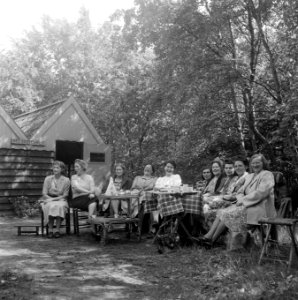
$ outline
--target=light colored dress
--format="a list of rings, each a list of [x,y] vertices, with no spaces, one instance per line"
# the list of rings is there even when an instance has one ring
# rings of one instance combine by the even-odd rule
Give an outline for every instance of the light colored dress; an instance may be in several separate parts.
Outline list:
[[[210,227],[214,221],[216,217],[217,213],[218,210],[221,209],[225,208],[231,205],[232,203],[223,199],[224,194],[225,195],[231,195],[235,187],[236,181],[237,183],[238,178],[237,176],[233,176],[231,177],[227,177],[222,180],[221,186],[222,186],[219,191],[221,193],[218,195],[211,194],[203,195],[203,211],[205,219],[205,225],[206,229]],[[215,187],[216,182],[216,180],[213,188],[213,192]]]
[[[43,192],[42,190],[43,195],[47,195],[53,197],[63,196],[63,199],[57,201],[53,201],[46,203],[42,203],[41,206],[43,210],[44,216],[44,220],[46,226],[48,224],[49,216],[55,217],[59,217],[64,218],[66,211],[68,207],[67,198],[69,194],[70,182],[69,178],[65,177],[66,176],[61,176],[57,179],[52,175],[46,177],[43,186]]]
[[[218,215],[219,219],[233,232],[246,232],[247,228],[247,224],[252,225],[258,225],[258,220],[263,217],[274,217],[276,213],[274,206],[274,178],[271,172],[264,170],[257,174],[250,174],[245,177],[245,181],[243,185],[239,190],[236,196],[237,200],[243,202],[242,206],[233,205],[219,212]]]

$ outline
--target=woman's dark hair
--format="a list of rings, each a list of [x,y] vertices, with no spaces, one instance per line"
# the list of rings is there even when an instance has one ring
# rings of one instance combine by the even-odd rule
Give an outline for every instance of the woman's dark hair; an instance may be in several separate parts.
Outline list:
[[[248,167],[249,164],[247,159],[242,157],[238,157],[234,159],[234,164],[238,161],[242,162],[246,168],[247,167]]]
[[[220,168],[222,173],[223,171],[223,167],[222,163],[218,160],[214,160],[213,162],[212,160],[211,169],[212,172],[212,165],[215,164],[217,164]]]
[[[114,167],[114,171],[116,174],[116,169],[117,167],[121,167],[123,171],[123,176],[125,174],[126,170],[125,165],[122,163],[115,163]]]
[[[249,163],[251,173],[252,172],[251,168],[251,164],[254,159],[257,158],[261,158],[261,160],[263,164],[263,170],[269,170],[269,163],[266,159],[263,154],[259,153],[260,154],[255,154],[251,157]]]
[[[224,162],[224,167],[227,165],[232,165],[234,169],[234,162],[230,159],[226,159]],[[236,176],[236,174],[235,169],[232,175],[232,176]],[[225,172],[223,173],[225,173],[224,176],[227,176]]]
[[[176,168],[176,162],[173,160],[169,160],[165,162],[165,167],[167,164],[171,164],[174,168],[175,170]]]
[[[211,175],[211,179],[213,176],[213,175],[211,171],[210,167],[206,167],[202,169],[202,175],[201,176],[204,181],[205,179],[203,176],[204,169],[205,170],[209,170],[209,171]]]
[[[234,165],[234,162],[230,159],[226,159],[224,162],[224,166],[228,164]]]
[[[79,165],[83,171],[86,171],[88,166],[87,162],[84,162],[86,161],[80,159],[76,159],[74,163]]]

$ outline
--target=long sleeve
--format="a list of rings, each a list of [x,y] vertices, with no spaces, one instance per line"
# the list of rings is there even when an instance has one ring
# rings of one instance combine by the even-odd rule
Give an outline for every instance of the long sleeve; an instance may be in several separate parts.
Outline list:
[[[263,173],[261,179],[260,177],[260,181],[258,184],[257,188],[253,191],[244,196],[242,200],[243,201],[243,205],[246,207],[254,206],[268,197],[274,186],[274,178],[272,173],[267,171],[264,175]]]
[[[182,182],[182,180],[179,174],[175,174],[174,176],[173,174],[173,179],[172,186],[181,186]]]
[[[67,178],[66,177],[65,184],[63,189],[63,193],[62,196],[66,199],[67,199],[69,195],[70,185],[70,180]]]
[[[49,193],[50,183],[49,185],[50,181],[50,176],[47,176],[44,181],[43,186],[42,194],[43,196],[47,196]]]
[[[139,189],[139,183],[138,185],[139,176],[136,176],[133,181],[131,189]]]

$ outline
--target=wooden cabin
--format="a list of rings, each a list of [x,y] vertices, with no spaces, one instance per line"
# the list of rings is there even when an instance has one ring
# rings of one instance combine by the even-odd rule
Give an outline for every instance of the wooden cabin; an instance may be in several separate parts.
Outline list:
[[[74,160],[78,158],[88,161],[88,168],[87,172],[93,176],[97,185],[110,170],[111,160],[110,150],[109,146],[105,144],[77,102],[73,99],[70,99],[45,106],[31,112],[19,115],[13,119],[0,107],[0,213],[13,209],[8,199],[19,196],[28,196],[31,201],[37,200],[41,195],[42,186],[45,176],[51,173],[51,166],[54,159],[63,161],[67,167],[67,176],[71,176],[74,171]]]

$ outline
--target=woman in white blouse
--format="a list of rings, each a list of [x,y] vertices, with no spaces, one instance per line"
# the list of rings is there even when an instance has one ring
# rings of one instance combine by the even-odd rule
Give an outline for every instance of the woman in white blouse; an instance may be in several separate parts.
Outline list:
[[[71,177],[72,200],[69,202],[70,206],[74,208],[78,208],[85,211],[88,211],[89,219],[95,214],[97,198],[95,196],[95,189],[94,180],[92,176],[86,173],[87,168],[87,164],[84,160],[76,159],[75,162],[75,168],[76,174]]]
[[[180,175],[178,174],[174,174],[176,168],[176,164],[174,161],[170,160],[165,163],[165,167],[164,168],[165,172],[165,176],[161,177],[159,177],[156,181],[154,188],[154,190],[161,191],[159,190],[167,189],[173,187],[178,187],[182,185],[182,181]],[[152,218],[153,218],[151,227],[151,232],[154,233],[156,232],[154,224],[158,224],[159,220],[159,211],[153,211],[152,214]]]
[[[180,175],[178,174],[174,174],[174,172],[176,168],[176,163],[173,161],[167,161],[164,168],[165,172],[165,176],[161,177],[158,178],[155,184],[154,190],[155,189],[156,190],[165,189],[171,187],[178,187],[182,185],[182,181]]]

